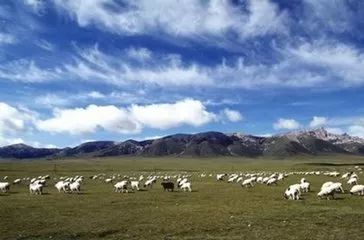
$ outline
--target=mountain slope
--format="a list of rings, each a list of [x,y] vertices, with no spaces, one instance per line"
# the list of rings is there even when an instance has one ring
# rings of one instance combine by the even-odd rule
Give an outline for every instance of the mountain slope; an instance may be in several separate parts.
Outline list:
[[[302,154],[309,155],[332,154],[349,154],[364,155],[364,139],[350,136],[346,134],[339,135],[330,133],[321,127],[320,129],[310,130],[296,131],[270,137],[261,137],[236,133],[232,134],[226,134],[218,132],[207,132],[195,134],[176,134],[153,140],[138,141],[132,140],[121,142],[103,141],[87,142],[73,148],[55,149],[34,148],[23,144],[12,145],[4,147],[0,147],[0,158],[11,158],[15,159],[34,158],[91,157],[124,156],[143,156],[148,157],[171,156],[207,157],[228,156],[245,156],[249,157],[266,156],[273,156],[282,157]]]

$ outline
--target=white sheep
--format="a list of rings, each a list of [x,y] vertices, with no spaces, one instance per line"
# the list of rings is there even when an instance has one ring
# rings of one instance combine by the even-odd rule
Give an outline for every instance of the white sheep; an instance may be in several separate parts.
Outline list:
[[[8,182],[0,182],[0,191],[4,193],[7,193],[10,189],[10,183]]]
[[[114,187],[114,191],[117,192],[128,192],[127,185],[128,187],[129,182],[128,180],[124,180],[122,181],[121,181],[115,184]]]
[[[286,199],[297,200],[301,199],[300,198],[300,193],[301,195],[299,188],[299,186],[293,185],[289,187],[285,190],[284,196]]]
[[[20,179],[15,179],[13,182],[14,186],[16,184],[20,184],[22,180]]]
[[[336,192],[335,185],[333,188],[332,185],[329,186],[328,187],[321,189],[321,191],[316,195],[321,198],[323,197],[327,197],[328,201],[330,196],[332,196],[333,200],[334,198],[334,193]]]
[[[230,176],[228,180],[229,183],[234,182],[239,176],[236,174],[234,174]]]
[[[179,187],[184,191],[185,191],[189,190],[187,191],[192,192],[191,183],[190,182],[186,182],[184,183]]]
[[[182,188],[181,187],[183,184],[188,182],[188,179],[186,178],[181,179],[183,180],[177,181],[177,182],[178,187]]]
[[[43,185],[39,183],[31,183],[29,186],[30,195],[31,194],[37,194],[42,195],[43,191]]]
[[[270,178],[267,182],[266,184],[268,185],[272,185],[273,184],[277,185],[277,179],[275,178]]]
[[[223,181],[225,176],[228,174],[223,173],[225,174],[217,174],[216,176],[216,180],[219,181]]]
[[[250,179],[245,179],[242,183],[241,185],[247,187],[253,187],[254,186],[253,183],[255,179],[253,178],[248,178]]]
[[[310,183],[305,180],[307,179],[303,178],[302,177],[300,185],[300,189],[304,192],[309,192],[310,190]]]
[[[135,188],[138,192],[140,190],[139,187],[139,181],[131,181],[131,186],[132,190],[135,190]]]
[[[81,189],[81,186],[79,182],[77,181],[74,182],[69,184],[69,188],[72,193],[77,192],[75,193],[80,193]]]
[[[358,184],[357,180],[358,182],[357,178],[353,177],[355,178],[350,178],[347,182],[348,185],[353,185],[351,186],[356,185]]]
[[[62,192],[60,191],[66,192],[68,191],[70,183],[65,181],[60,181],[56,183],[55,186],[57,188],[58,192]]]
[[[342,179],[346,179],[350,177],[351,173],[349,172],[346,173],[341,176]]]
[[[329,186],[332,188],[337,192],[341,192],[344,193],[343,186],[342,188],[342,183],[338,182],[336,182],[331,185]]]
[[[321,185],[321,190],[328,187],[334,183],[330,181],[328,182],[323,183],[322,187]]]
[[[107,178],[106,180],[105,178],[105,183],[112,183],[113,179],[111,178]]]
[[[364,185],[356,185],[351,188],[350,193],[350,194],[354,195],[352,194],[364,195]]]

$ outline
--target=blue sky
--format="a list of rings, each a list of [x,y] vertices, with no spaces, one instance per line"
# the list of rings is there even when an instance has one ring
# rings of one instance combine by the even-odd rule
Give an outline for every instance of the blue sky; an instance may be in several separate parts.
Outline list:
[[[332,0],[183,0],[179,1],[157,0],[48,0],[16,0],[0,2],[0,146],[21,142],[35,146],[73,146],[88,140],[108,140],[143,139],[177,133],[192,133],[205,131],[238,132],[260,135],[268,135],[300,129],[323,127],[334,133],[348,133],[360,137],[364,137],[364,31],[364,2],[359,0],[336,1]]]

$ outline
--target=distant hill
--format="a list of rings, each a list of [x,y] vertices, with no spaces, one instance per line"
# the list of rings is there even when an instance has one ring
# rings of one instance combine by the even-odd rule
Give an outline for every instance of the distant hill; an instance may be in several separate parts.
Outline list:
[[[143,156],[148,157],[171,156],[206,157],[229,156],[244,156],[248,157],[269,156],[283,157],[303,154],[308,155],[341,154],[364,155],[364,139],[344,134],[341,135],[328,133],[323,127],[315,130],[308,130],[296,131],[270,137],[261,137],[236,133],[230,134],[226,134],[219,132],[206,132],[194,134],[177,134],[164,137],[158,139],[141,141],[129,140],[122,142],[102,141],[88,142],[72,148],[57,149],[35,148],[22,144],[11,145],[0,148],[0,158],[15,159],[38,158],[92,157],[123,156]]]

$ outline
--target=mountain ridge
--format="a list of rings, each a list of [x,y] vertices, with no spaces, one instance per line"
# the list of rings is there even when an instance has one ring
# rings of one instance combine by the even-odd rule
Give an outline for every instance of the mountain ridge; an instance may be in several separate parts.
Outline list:
[[[193,134],[176,134],[154,139],[138,141],[131,139],[122,142],[104,141],[85,142],[75,147],[59,148],[36,148],[23,144],[17,144],[0,147],[0,158],[20,159],[33,158],[56,158],[79,157],[99,157],[122,156],[143,156],[148,157],[171,156],[206,157],[227,156],[241,156],[248,157],[271,156],[283,157],[302,154],[306,155],[341,154],[364,155],[364,139],[346,134],[336,134],[330,133],[324,128],[317,129],[294,131],[267,137],[238,133],[204,132]]]

